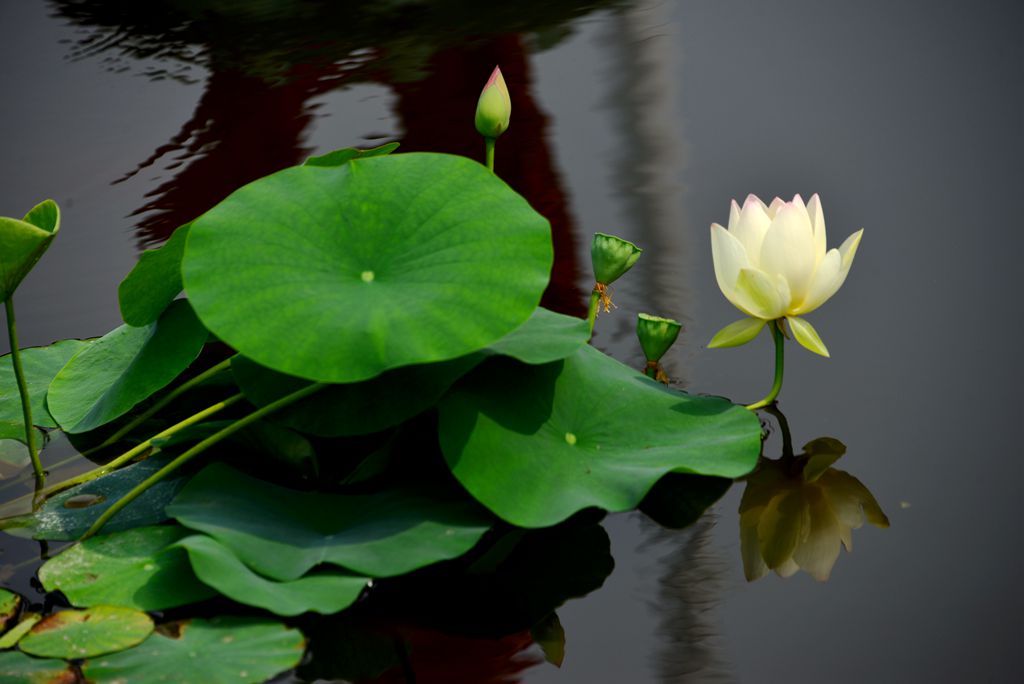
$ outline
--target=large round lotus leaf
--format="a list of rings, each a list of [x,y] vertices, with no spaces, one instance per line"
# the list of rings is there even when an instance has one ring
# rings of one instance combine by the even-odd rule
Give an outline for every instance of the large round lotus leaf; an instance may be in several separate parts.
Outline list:
[[[760,448],[760,425],[754,413],[719,398],[689,396],[650,380],[588,345],[564,360],[541,366],[526,366],[507,359],[493,359],[456,385],[440,404],[440,439],[449,467],[465,488],[478,500],[503,519],[525,528],[550,526],[589,506],[618,512],[633,509],[660,477],[671,471],[734,477],[748,473],[756,463]]]
[[[136,648],[85,662],[81,668],[87,680],[98,684],[120,682],[127,684],[254,684],[269,680],[279,673],[297,665],[306,649],[302,633],[277,622],[257,618],[221,617],[208,620],[195,619],[165,626]]]
[[[61,660],[34,658],[17,651],[0,652],[0,682],[7,684],[74,684],[79,681],[72,669],[70,664]]]
[[[485,347],[522,324],[535,309],[548,280],[553,256],[549,225],[526,201],[481,165],[461,157],[424,153],[356,159],[338,167],[293,167],[244,186],[192,224],[182,267],[186,291],[201,320],[215,335],[261,365],[291,375],[325,382],[356,382],[401,366],[452,359]]]
[[[190,566],[187,554],[178,548],[166,548],[189,533],[182,528],[175,526],[147,526],[90,538],[80,544],[72,546],[47,561],[39,570],[39,579],[47,591],[61,590],[69,601],[75,606],[112,605],[148,611],[161,610],[195,602],[216,595],[210,588],[198,581]]]
[[[27,386],[31,399],[33,421],[37,426],[53,428],[57,426],[46,407],[46,398],[49,385],[57,374],[73,356],[87,346],[90,342],[72,339],[60,341],[45,347],[28,348],[21,350],[21,359]],[[12,365],[11,354],[0,357],[0,420],[14,422],[21,424],[23,420],[21,400]]]
[[[474,546],[492,524],[489,516],[470,500],[439,500],[428,495],[407,490],[395,490],[369,495],[346,495],[305,492],[281,487],[246,475],[217,462],[202,470],[180,493],[166,511],[185,526],[204,532],[231,549],[248,567],[269,578],[285,581],[295,580],[320,563],[334,564],[371,577],[385,577],[403,574],[432,563],[460,556]]]
[[[72,358],[50,383],[47,402],[50,412],[64,430],[70,433],[84,432],[105,424],[123,415],[140,402],[172,381],[195,360],[209,336],[185,300],[173,302],[153,325],[145,327],[122,326],[95,341]]]
[[[209,536],[193,534],[176,544],[186,550],[196,573],[201,580],[227,597],[244,604],[264,608],[278,615],[292,616],[311,611],[323,614],[334,614],[354,603],[368,583],[370,578],[352,575],[339,570],[328,569],[316,571],[290,582],[278,582],[264,578],[252,571],[227,548]]]
[[[84,610],[68,610],[53,614],[39,622],[22,638],[18,645],[22,651],[36,656],[73,659],[90,657],[115,652],[135,646],[147,638],[154,629],[153,621],[146,613],[128,608],[108,606],[97,606]]]
[[[538,307],[527,321],[514,331],[489,346],[487,351],[498,354],[512,357],[529,364],[542,364],[561,359],[570,355],[590,339],[590,327],[586,320],[557,313]]]

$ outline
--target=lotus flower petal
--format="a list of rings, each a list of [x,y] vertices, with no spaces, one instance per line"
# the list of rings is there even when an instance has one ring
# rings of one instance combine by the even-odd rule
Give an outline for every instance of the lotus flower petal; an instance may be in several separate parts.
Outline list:
[[[794,202],[779,209],[764,237],[758,266],[767,273],[780,274],[787,280],[793,300],[803,302],[816,266],[814,251],[814,238],[806,209],[803,204]],[[791,302],[786,301],[784,306],[789,309]]]
[[[771,278],[763,271],[753,268],[741,268],[737,279],[734,295],[737,299],[732,301],[738,308],[755,317],[770,320],[778,318],[782,316],[789,299],[789,292],[784,280]]]
[[[713,224],[711,229],[712,252],[716,278],[719,286],[724,295],[736,306],[742,309],[736,296],[736,283],[741,269],[750,267],[749,259],[742,243],[728,231],[718,224]]]

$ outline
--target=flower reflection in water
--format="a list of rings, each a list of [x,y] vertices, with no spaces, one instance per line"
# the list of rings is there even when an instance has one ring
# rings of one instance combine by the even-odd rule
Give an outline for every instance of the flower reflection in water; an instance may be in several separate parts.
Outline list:
[[[889,521],[870,491],[855,477],[831,466],[845,453],[846,447],[838,440],[827,437],[818,438],[805,445],[801,454],[794,456],[785,417],[776,412],[783,430],[784,445],[782,458],[774,460],[763,458],[754,472],[746,478],[746,486],[739,506],[741,546],[745,575],[748,581],[753,581],[773,570],[782,577],[789,577],[802,569],[819,581],[827,581],[843,545],[849,552],[852,547],[852,530],[861,527],[865,520],[879,527],[889,527]]]

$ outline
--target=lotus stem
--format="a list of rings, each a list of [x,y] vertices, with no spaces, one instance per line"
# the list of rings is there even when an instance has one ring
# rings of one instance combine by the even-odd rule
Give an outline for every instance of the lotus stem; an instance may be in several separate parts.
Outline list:
[[[591,336],[592,336],[595,325],[596,319],[600,305],[602,294],[599,284],[596,284],[591,294],[587,320],[589,325]]]
[[[87,482],[109,473],[149,449],[155,440],[169,437],[182,430],[201,421],[241,400],[243,395],[238,393],[201,411],[166,429],[141,443],[102,466],[54,485],[42,492],[44,498],[70,487]]]
[[[496,138],[490,137],[485,137],[485,150],[486,166],[494,174],[494,160],[495,154]]]
[[[114,444],[187,391],[226,370],[230,368],[233,356],[212,367],[176,388],[109,437],[96,447],[88,451],[91,452]]]
[[[21,400],[26,442],[29,452],[35,479],[35,487],[38,494],[45,484],[45,475],[35,442],[34,427],[29,393],[20,357],[20,352],[17,339],[15,314],[13,302],[13,295],[5,300],[5,304],[7,324],[12,363]]]
[[[777,319],[769,322],[769,326],[772,332],[775,348],[775,372],[774,381],[771,389],[767,396],[758,402],[746,406],[747,409],[754,410],[770,405],[775,401],[782,387],[784,371],[784,336],[782,330],[782,319]]]
[[[108,508],[93,524],[80,539],[84,540],[96,534],[112,517],[155,484],[159,482],[186,463],[229,436],[264,417],[299,400],[303,399],[327,386],[327,383],[315,383],[277,400],[240,419],[200,442],[171,461],[161,469],[139,484]]]

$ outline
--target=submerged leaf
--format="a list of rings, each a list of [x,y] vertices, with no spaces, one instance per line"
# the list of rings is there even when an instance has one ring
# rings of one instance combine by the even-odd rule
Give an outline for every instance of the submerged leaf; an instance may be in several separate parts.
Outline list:
[[[56,540],[75,540],[85,533],[104,511],[133,488],[168,463],[170,457],[153,457],[138,463],[122,468],[111,473],[61,492],[48,499],[35,514],[13,524],[9,522],[8,527],[21,527],[35,539]],[[164,479],[151,487],[111,518],[102,529],[105,533],[162,522],[168,518],[164,508],[187,481],[187,477],[179,476]],[[19,528],[8,532],[22,532]]]
[[[87,660],[81,668],[89,682],[159,682],[163,684],[257,684],[297,665],[304,652],[305,643],[301,633],[278,622],[256,618],[222,617],[209,620],[194,619],[177,624],[177,636],[168,635],[169,630],[158,631],[138,647],[98,659]]]
[[[475,498],[508,522],[525,527],[544,527],[562,520],[591,505],[614,512],[634,509],[654,483],[668,472],[684,472],[732,478],[747,474],[756,463],[760,449],[760,425],[753,413],[719,398],[691,396],[656,383],[587,345],[565,360],[541,366],[528,366],[502,359],[487,362],[458,384],[440,404],[440,441],[451,471]]]
[[[156,323],[144,328],[122,326],[102,337],[73,357],[54,379],[50,386],[48,400],[49,411],[67,433],[81,433],[101,426],[125,414],[137,404],[168,384],[190,365],[200,353],[208,335],[185,300],[173,302]]]
[[[190,533],[178,526],[147,526],[93,537],[67,549],[45,562],[38,572],[40,581],[47,591],[62,591],[72,605],[83,607],[101,604],[133,608],[146,611],[162,610],[199,601],[216,595],[211,589],[198,581],[190,566],[187,554],[180,549],[168,547]]]
[[[351,160],[338,168],[292,167],[244,186],[193,223],[183,261],[184,286],[199,317],[215,335],[257,363],[283,373],[323,382],[356,382],[402,366],[450,360],[484,348],[522,324],[534,310],[548,281],[553,255],[549,224],[522,198],[480,164],[457,156],[418,153]]]
[[[436,499],[422,492],[395,490],[369,495],[345,495],[298,491],[253,478],[217,462],[200,471],[168,508],[168,513],[186,526],[206,533],[229,548],[249,567],[270,579],[293,581],[321,563],[334,564],[371,577],[386,577],[402,574],[432,563],[457,557],[471,549],[492,524],[488,516],[470,501]]]

